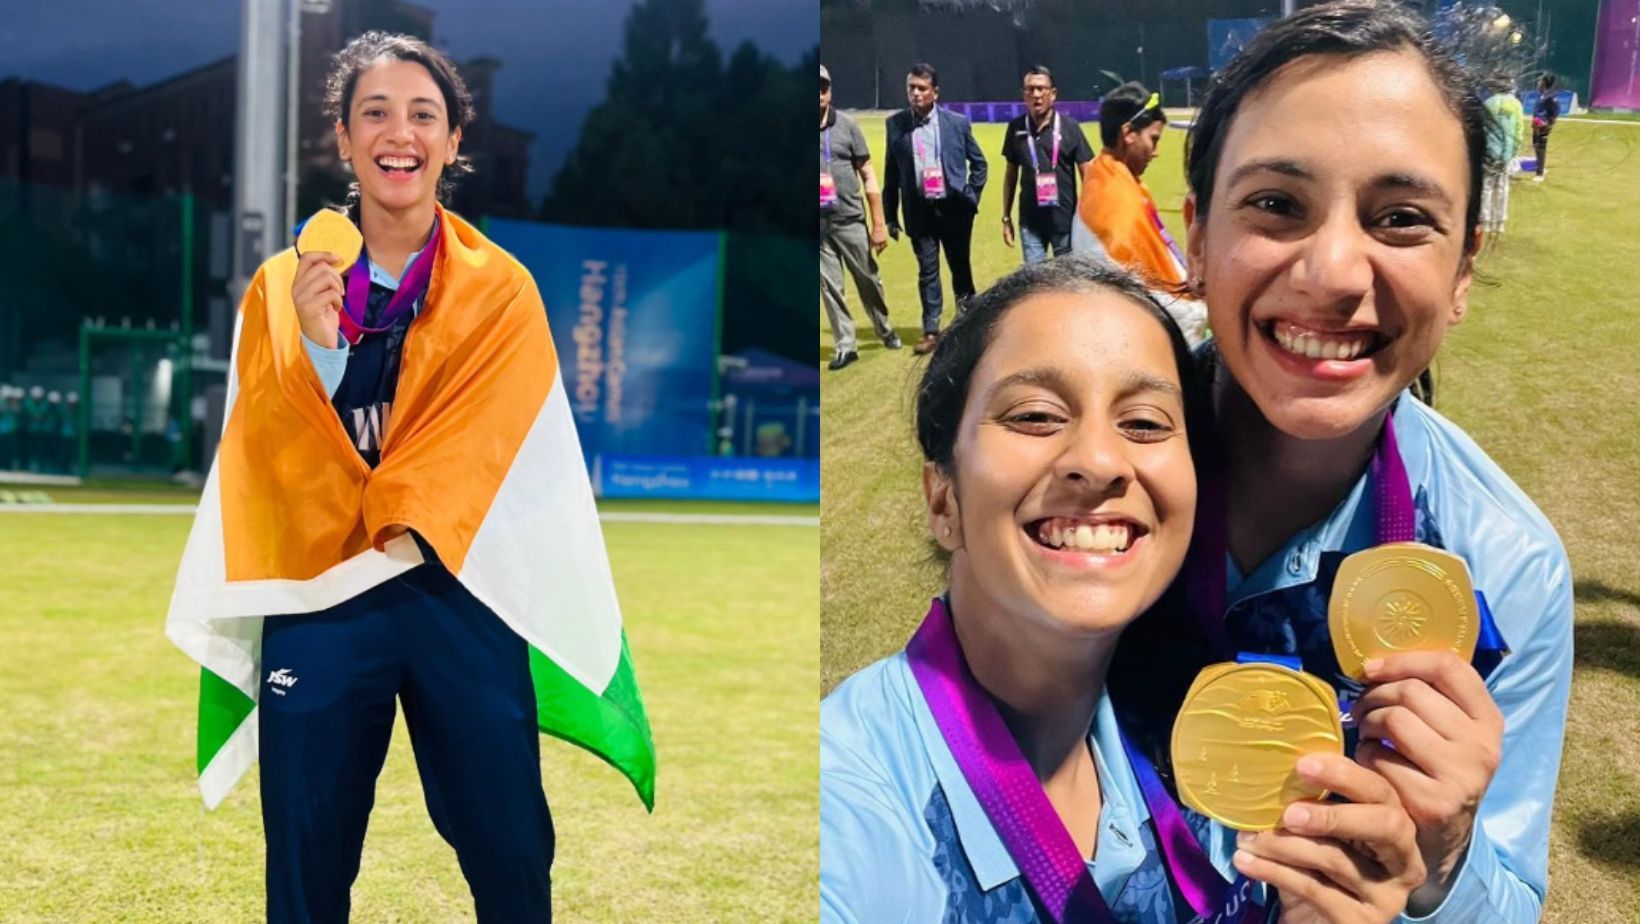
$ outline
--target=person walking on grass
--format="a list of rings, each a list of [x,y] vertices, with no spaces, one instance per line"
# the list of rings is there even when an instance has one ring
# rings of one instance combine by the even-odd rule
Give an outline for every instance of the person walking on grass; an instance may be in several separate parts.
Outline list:
[[[922,62],[911,67],[906,80],[909,108],[891,115],[886,126],[885,208],[891,237],[899,237],[902,201],[904,229],[910,234],[918,263],[923,337],[913,350],[921,356],[931,352],[937,342],[943,308],[939,256],[942,247],[949,265],[958,312],[975,293],[970,258],[972,227],[987,175],[987,163],[966,117],[938,106],[938,74],[931,65]]]
[[[820,65],[820,264],[821,294],[833,336],[834,355],[827,368],[836,372],[857,360],[855,326],[846,305],[843,273],[845,266],[852,277],[867,316],[887,350],[900,350],[901,342],[891,327],[886,299],[875,257],[887,247],[888,236],[882,196],[864,137],[855,120],[832,107],[832,86],[827,67]],[[865,206],[869,207],[871,222],[868,230]]]
[[[1072,226],[1076,211],[1079,179],[1086,186],[1094,154],[1077,120],[1056,110],[1057,91],[1049,68],[1036,64],[1022,78],[1022,91],[1028,112],[1008,122],[1002,153],[1007,163],[1003,188],[1002,234],[1005,245],[1012,247],[1016,234],[1012,214],[1016,189],[1020,198],[1018,236],[1025,264],[1046,261],[1050,247],[1055,258],[1072,252]]]

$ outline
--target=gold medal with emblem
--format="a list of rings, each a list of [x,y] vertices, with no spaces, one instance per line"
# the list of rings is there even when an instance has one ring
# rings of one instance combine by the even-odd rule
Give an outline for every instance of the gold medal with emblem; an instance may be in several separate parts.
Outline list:
[[[1390,543],[1352,554],[1341,563],[1329,600],[1328,625],[1336,657],[1345,675],[1363,680],[1364,661],[1401,651],[1450,650],[1468,661],[1474,652],[1479,624],[1472,582],[1463,560],[1452,554],[1420,543]]]
[[[1220,663],[1204,669],[1192,684],[1174,725],[1171,748],[1177,791],[1187,806],[1236,830],[1257,831],[1275,828],[1286,805],[1296,800],[1325,798],[1327,791],[1305,783],[1296,772],[1297,761],[1308,754],[1343,753],[1343,732],[1333,690],[1319,678],[1272,663]]]
[[[296,243],[296,251],[299,256],[312,252],[323,252],[334,256],[333,264],[337,270],[345,272],[357,262],[364,243],[361,232],[347,216],[327,208],[315,213],[304,225]]]

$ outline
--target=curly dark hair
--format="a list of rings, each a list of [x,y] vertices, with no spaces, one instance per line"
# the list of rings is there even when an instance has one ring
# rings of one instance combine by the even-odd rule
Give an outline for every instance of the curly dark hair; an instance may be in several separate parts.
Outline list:
[[[329,118],[350,128],[350,107],[359,76],[382,59],[413,62],[424,66],[440,90],[445,103],[449,128],[452,132],[472,122],[475,116],[472,97],[451,60],[443,53],[415,36],[369,31],[356,37],[334,56],[323,99],[323,112]],[[442,202],[452,191],[456,177],[474,172],[471,162],[465,155],[458,155],[454,163],[444,169],[439,181],[438,196]],[[348,208],[355,218],[359,192],[357,181],[350,185]]]

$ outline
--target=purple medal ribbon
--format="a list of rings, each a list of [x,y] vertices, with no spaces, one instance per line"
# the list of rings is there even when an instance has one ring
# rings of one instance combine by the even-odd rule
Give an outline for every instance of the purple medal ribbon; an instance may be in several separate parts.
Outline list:
[[[1055,111],[1052,127],[1053,136],[1052,143],[1052,155],[1050,161],[1050,169],[1057,169],[1057,163],[1060,151],[1060,115]],[[1036,139],[1030,134],[1029,125],[1029,116],[1027,116],[1026,131],[1027,141],[1026,146],[1032,160],[1033,173],[1040,173],[1041,169],[1038,161]]]
[[[1226,611],[1227,491],[1223,473],[1214,473],[1203,477],[1199,491],[1196,531],[1200,545],[1193,543],[1189,566],[1194,576],[1190,586],[1191,603],[1200,617],[1202,631],[1224,659],[1230,659],[1236,651],[1223,627],[1223,617]],[[1394,432],[1392,412],[1385,416],[1382,432],[1370,464],[1376,508],[1376,545],[1415,541],[1415,514],[1410,484]]]
[[[428,287],[433,266],[440,252],[442,222],[436,218],[429,241],[408,269],[379,319],[380,326],[372,327],[365,324],[370,284],[369,258],[367,253],[361,252],[359,259],[350,272],[347,283],[345,308],[340,317],[340,331],[350,345],[355,345],[365,333],[378,333],[388,330],[406,313],[410,310]]]
[[[906,649],[909,667],[963,776],[1030,889],[1053,922],[1116,922],[1082,857],[996,707],[968,670],[945,602],[937,597]],[[1164,858],[1181,893],[1204,921],[1229,923],[1255,920],[1265,911],[1250,901],[1250,883],[1239,876],[1235,884],[1227,884],[1211,864],[1151,766],[1123,740],[1159,836]]]

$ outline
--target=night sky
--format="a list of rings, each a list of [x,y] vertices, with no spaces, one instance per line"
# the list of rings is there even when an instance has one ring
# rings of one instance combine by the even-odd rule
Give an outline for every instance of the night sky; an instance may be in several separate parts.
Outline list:
[[[622,27],[634,0],[416,0],[436,12],[434,42],[459,61],[487,54],[504,62],[495,79],[496,115],[503,121],[534,133],[528,195],[537,202],[549,189],[551,177],[574,144],[585,112],[602,100],[611,63],[619,53]],[[126,78],[140,87],[237,52],[240,0],[54,0],[50,2],[10,4],[0,28],[0,77],[17,76],[84,91]],[[818,43],[818,0],[705,0],[712,36],[727,56],[746,39],[777,59],[791,64]]]

